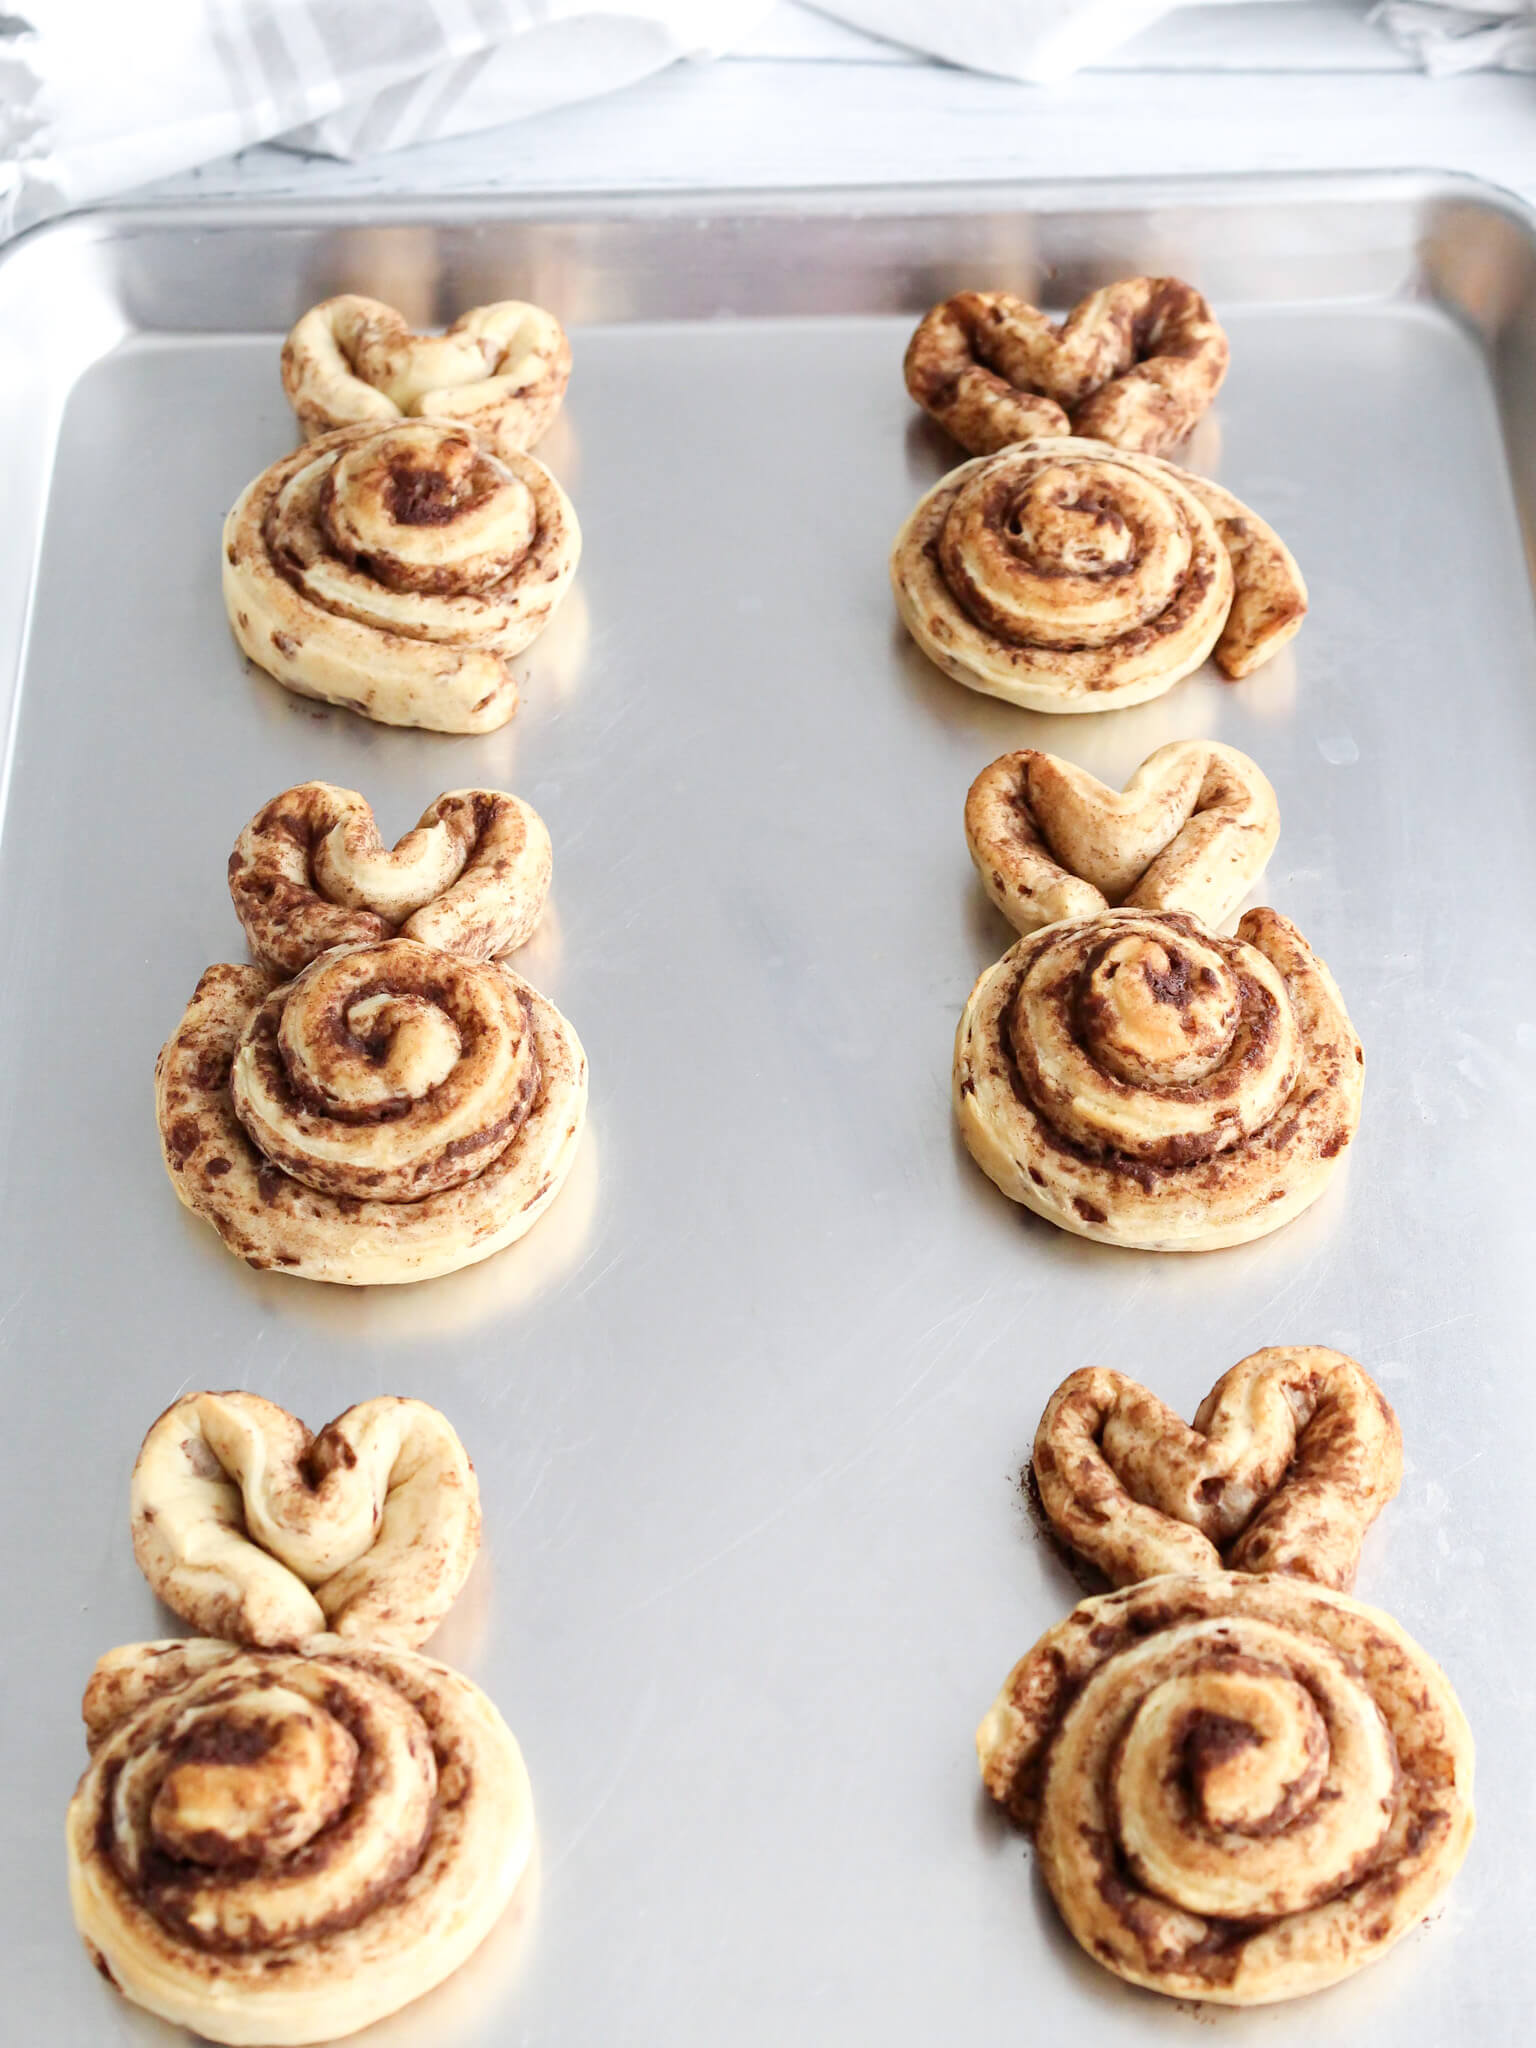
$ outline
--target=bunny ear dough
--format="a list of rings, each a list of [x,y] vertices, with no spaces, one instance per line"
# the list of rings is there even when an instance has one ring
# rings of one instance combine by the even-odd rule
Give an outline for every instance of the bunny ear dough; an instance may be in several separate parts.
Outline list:
[[[966,800],[965,829],[970,852],[990,898],[1021,934],[1065,918],[1089,915],[1113,906],[1183,911],[1215,927],[1235,909],[1261,872],[1278,838],[1280,819],[1275,791],[1254,762],[1234,748],[1204,740],[1169,743],[1146,758],[1122,791],[1114,791],[1072,763],[1033,749],[1003,755],[978,774]]]
[[[1033,1463],[1042,1506],[1062,1538],[1120,1587],[1168,1572],[1283,1572],[1343,1591],[1353,1584],[1364,1534],[1402,1482],[1402,1447],[1398,1419],[1373,1380],[1352,1358],[1322,1347],[1268,1347],[1239,1362],[1216,1383],[1190,1427],[1140,1384],[1114,1371],[1090,1368],[1073,1373],[1051,1396],[1037,1432]]]
[[[322,302],[304,315],[289,334],[282,353],[282,377],[286,393],[308,440],[347,424],[388,423],[407,417],[454,419],[475,426],[500,453],[527,451],[542,436],[560,408],[571,371],[571,346],[557,318],[526,302],[505,301],[469,310],[440,335],[415,334],[395,308],[360,294],[346,294]]]
[[[254,954],[266,966],[295,975],[332,946],[373,942],[398,933],[439,950],[480,961],[504,955],[526,942],[540,922],[551,880],[552,854],[548,830],[534,808],[507,791],[459,789],[440,794],[392,850],[384,848],[371,806],[359,793],[315,780],[286,790],[266,804],[243,830],[228,861],[229,892]]]
[[[1070,434],[1072,428],[1066,411],[1043,391],[1029,388],[1027,371],[1013,377],[1005,373],[1003,363],[1017,363],[1021,342],[1032,327],[1041,329],[1040,348],[1049,347],[1050,323],[1023,302],[1003,293],[970,291],[958,294],[930,310],[908,343],[903,374],[911,397],[971,455],[987,455],[1017,441]]]
[[[1157,455],[1184,439],[1211,403],[1230,359],[1227,338],[1202,294],[1179,279],[1142,277],[1109,285],[1080,302],[1060,325],[1014,294],[998,291],[963,291],[929,311],[914,334],[903,365],[909,393],[972,455],[990,454],[1018,440],[1077,433],[1128,451]]]
[[[253,1394],[201,1392],[183,1396],[157,1420],[146,1437],[134,1469],[130,1499],[135,1554],[156,1595],[196,1628],[240,1643],[269,1648],[290,1645],[323,1631],[413,1649],[428,1637],[456,1599],[480,1546],[480,1509],[475,1472],[455,1432],[440,1412],[417,1400],[379,1397],[348,1410],[315,1436],[289,1412]]]

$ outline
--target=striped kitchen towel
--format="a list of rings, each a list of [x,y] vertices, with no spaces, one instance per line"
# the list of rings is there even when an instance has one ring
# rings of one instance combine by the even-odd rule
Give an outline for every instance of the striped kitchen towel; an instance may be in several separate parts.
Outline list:
[[[157,0],[148,8],[116,0],[0,0],[0,237],[55,213],[275,138],[321,154],[360,155],[499,123],[623,86],[682,57],[711,57],[730,47],[766,11],[770,0]]]

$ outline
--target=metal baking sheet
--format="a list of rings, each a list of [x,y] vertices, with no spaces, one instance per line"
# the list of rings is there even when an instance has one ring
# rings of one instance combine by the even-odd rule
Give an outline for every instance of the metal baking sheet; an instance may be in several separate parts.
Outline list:
[[[1191,2011],[1124,1988],[1078,1955],[1053,1915],[1024,1844],[981,1800],[971,1732],[1010,1665],[1078,1591],[1029,1524],[1016,1483],[1045,1394],[1071,1368],[1100,1361],[1133,1371],[1188,1414],[1220,1371],[1260,1344],[1319,1341],[1362,1357],[1401,1411],[1409,1476],[1368,1542],[1358,1591],[1399,1617],[1450,1669],[1478,1735],[1482,1827],[1447,1905],[1385,1963],[1300,2008],[1203,2016],[1233,2040],[1410,2045],[1524,2040],[1536,1985],[1530,1869],[1533,1555],[1530,1158],[1536,1155],[1536,960],[1522,898],[1536,865],[1536,622],[1522,529],[1536,499],[1536,240],[1514,203],[1471,185],[1394,179],[415,209],[105,212],[24,240],[0,263],[1,692],[15,695],[0,860],[0,1339],[9,1445],[0,1500],[9,1851],[0,1865],[8,2009],[51,2048],[175,2038],[112,1997],[78,1949],[67,1908],[61,1819],[84,1754],[76,1704],[97,1653],[174,1627],[139,1579],[127,1540],[126,1481],[141,1431],[181,1388],[247,1385],[319,1422],[374,1392],[421,1394],[453,1416],[482,1474],[487,1551],[436,1647],[488,1687],[526,1747],[542,1829],[538,1896],[456,1983],[368,2038],[391,2043],[992,2043],[1015,2036],[1110,2043],[1190,2039]],[[237,830],[270,794],[313,775],[362,788],[390,838],[445,786],[512,787],[546,815],[557,852],[552,916],[519,964],[574,1020],[592,1060],[591,1136],[571,1184],[529,1240],[489,1265],[420,1288],[359,1294],[247,1271],[175,1204],[156,1153],[151,1065],[205,964],[243,955],[222,875]],[[1283,837],[1260,894],[1294,918],[1336,971],[1368,1051],[1365,1120],[1346,1170],[1317,1209],[1269,1242],[1188,1259],[1073,1241],[1007,1205],[963,1156],[947,1106],[951,1034],[971,980],[1010,940],[970,873],[960,807],[975,770],[1010,745],[1053,747],[1116,783],[1162,741],[1206,733],[1251,750],[1281,792]],[[1056,305],[1111,277],[1150,269],[1198,279],[1231,327],[1234,368],[1196,455],[1283,531],[1311,579],[1313,614],[1288,655],[1236,688],[1203,673],[1144,708],[1054,723],[957,689],[905,643],[886,586],[886,548],[915,496],[955,458],[906,401],[899,358],[914,315],[962,283],[1004,284]],[[525,659],[524,708],[501,734],[470,740],[385,730],[289,696],[238,661],[219,604],[219,519],[245,480],[291,444],[276,342],[313,299],[365,288],[426,322],[492,296],[539,297],[574,326],[577,370],[567,414],[541,450],[573,494],[587,534],[577,597]]]

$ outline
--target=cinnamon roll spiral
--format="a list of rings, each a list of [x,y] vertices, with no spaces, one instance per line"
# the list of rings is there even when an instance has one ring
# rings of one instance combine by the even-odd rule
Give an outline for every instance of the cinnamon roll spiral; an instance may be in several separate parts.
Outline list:
[[[433,951],[409,939],[324,952],[290,984],[258,968],[210,967],[157,1065],[157,1107],[165,1162],[179,1197],[250,1264],[348,1284],[384,1284],[429,1278],[483,1259],[523,1236],[554,1198],[573,1161],[586,1113],[586,1065],[576,1034],[553,1006],[508,969]]]
[[[920,502],[897,537],[890,568],[899,613],[916,643],[945,674],[973,689],[1048,713],[1086,713],[1153,699],[1213,656],[1227,677],[1242,678],[1271,658],[1298,629],[1308,604],[1300,571],[1278,536],[1225,489],[1156,458],[1116,451],[1101,442],[1069,438],[1026,442],[963,465],[943,478]]]
[[[158,1598],[202,1633],[260,1647],[283,1647],[328,1630],[342,1637],[413,1649],[426,1640],[453,1605],[479,1550],[481,1519],[475,1472],[454,1429],[437,1410],[417,1400],[381,1396],[352,1407],[315,1435],[286,1410],[249,1392],[184,1394],[151,1425],[135,1462],[130,1489],[134,1555]]]
[[[1069,1231],[1110,1243],[1160,1250],[1200,1250],[1241,1243],[1279,1229],[1319,1197],[1357,1127],[1363,1084],[1363,1054],[1332,978],[1294,926],[1269,908],[1246,914],[1235,938],[1223,938],[1184,914],[1123,910],[1054,924],[1020,941],[978,980],[958,1026],[953,1101],[971,1155],[1003,1193]]]
[[[1017,441],[1078,433],[1133,452],[1157,455],[1184,439],[1211,402],[1228,369],[1229,343],[1203,295],[1179,279],[1142,277],[1113,284],[1083,299],[1059,325],[1012,293],[964,291],[930,310],[913,335],[903,367],[909,392],[970,454],[985,455]]]
[[[1206,740],[1166,744],[1147,758],[1119,793],[1064,759],[1032,749],[1005,754],[979,773],[966,797],[965,829],[968,846],[989,898],[1021,934],[1068,917],[1090,915],[1114,905],[1186,912],[1215,927],[1226,919],[1261,873],[1278,838],[1280,821],[1275,791],[1254,762],[1235,748]]]
[[[511,793],[473,788],[441,794],[392,850],[383,847],[371,806],[359,793],[317,781],[290,788],[264,806],[242,831],[227,867],[231,897],[252,949],[262,963],[295,975],[327,948],[399,935],[466,958],[484,960],[516,950],[537,928],[547,898],[553,861],[549,834],[536,810]]]
[[[1042,1507],[1062,1539],[1120,1586],[1165,1572],[1283,1572],[1343,1591],[1352,1586],[1364,1534],[1402,1482],[1402,1443],[1397,1417],[1374,1381],[1355,1361],[1336,1351],[1310,1346],[1260,1349],[1224,1374],[1201,1404],[1191,1427],[1136,1381],[1104,1367],[1071,1373],[1049,1399],[1034,1442],[1033,1469]]]
[[[288,335],[280,359],[284,389],[308,440],[345,425],[424,417],[468,424],[500,455],[528,450],[543,435],[560,407],[571,372],[571,347],[558,319],[538,306],[516,301],[498,302],[462,313],[441,335],[417,335],[394,308],[364,295],[346,294],[323,301],[304,315]]]
[[[510,1900],[533,1849],[532,1795],[518,1746],[491,1702],[465,1678],[416,1653],[319,1635],[289,1653],[252,1651],[210,1641],[143,1643],[113,1651],[96,1666],[83,1703],[91,1758],[69,1808],[66,1836],[75,1924],[102,1972],[133,2002],[218,2043],[298,2044],[337,2039],[395,2011],[449,1977],[482,1942]]]
[[[1236,2005],[1266,2004],[1322,1989],[1376,1960],[1429,1912],[1456,1873],[1472,1835],[1473,1742],[1446,1676],[1390,1618],[1350,1598],[1289,1577],[1168,1575],[1081,1604],[1015,1667],[976,1736],[984,1785],[1033,1834],[1044,1879],[1072,1935],[1095,1960],[1126,1980],[1169,1995]]]
[[[243,652],[284,686],[390,724],[464,733],[493,731],[514,714],[518,691],[509,664],[546,626],[574,577],[581,544],[574,510],[555,479],[530,455],[495,451],[467,426],[415,420],[390,427],[354,426],[325,435],[264,471],[243,493],[224,526],[223,589],[233,633]]]

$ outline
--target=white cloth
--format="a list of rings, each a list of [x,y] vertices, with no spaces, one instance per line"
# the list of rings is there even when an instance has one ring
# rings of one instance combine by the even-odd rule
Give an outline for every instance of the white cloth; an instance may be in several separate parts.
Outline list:
[[[0,238],[49,215],[278,137],[322,154],[363,154],[494,124],[621,87],[682,57],[716,56],[765,13],[770,0],[151,0],[0,0]]]
[[[1170,10],[1174,0],[812,0],[820,10],[885,38],[966,67],[1039,83],[1056,81],[1099,59]],[[1483,68],[1536,71],[1536,0],[1379,0],[1367,18],[1387,31],[1433,76]],[[1219,4],[1219,0],[1176,0],[1181,5]]]
[[[1491,0],[1491,4],[1464,4],[1464,0],[1384,0],[1369,16],[1406,47],[1432,76],[1448,76],[1475,69],[1499,68],[1524,73],[1536,71],[1536,9],[1531,0]]]
[[[818,9],[886,39],[966,68],[1032,83],[1055,83],[1102,57],[1180,4],[1220,4],[1220,0],[813,0]]]

